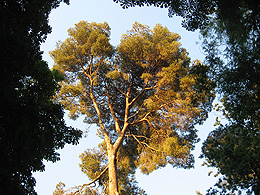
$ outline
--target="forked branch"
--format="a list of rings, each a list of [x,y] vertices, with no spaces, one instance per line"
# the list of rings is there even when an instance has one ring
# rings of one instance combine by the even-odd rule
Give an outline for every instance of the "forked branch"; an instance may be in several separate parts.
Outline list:
[[[145,146],[152,150],[152,151],[164,153],[163,151],[159,150],[156,149],[152,147],[145,142],[140,141],[136,136],[137,135],[129,134],[129,136],[132,136],[138,143],[138,144],[142,146],[142,147]]]
[[[82,189],[85,187],[90,185],[94,183],[101,178],[104,173],[108,170],[108,165],[95,179],[90,182],[86,184],[82,184],[81,186],[76,186],[81,188],[79,188],[79,189],[72,194],[76,195],[78,193],[82,194],[81,193]]]

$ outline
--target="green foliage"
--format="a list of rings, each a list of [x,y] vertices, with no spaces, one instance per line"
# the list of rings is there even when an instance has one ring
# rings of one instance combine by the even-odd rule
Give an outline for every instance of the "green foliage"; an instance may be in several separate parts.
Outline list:
[[[206,1],[198,0],[189,1],[167,0],[113,0],[124,8],[135,6],[144,6],[144,5],[168,8],[169,16],[177,15],[183,18],[182,24],[186,29],[191,30],[200,29],[203,37],[203,48],[206,54],[206,61],[210,68],[211,76],[215,82],[219,93],[223,99],[224,115],[230,123],[223,127],[218,119],[215,125],[219,126],[208,138],[205,143],[204,150],[204,155],[209,162],[213,161],[217,163],[211,166],[218,167],[221,171],[229,180],[219,187],[225,190],[227,188],[237,190],[237,185],[244,189],[250,186],[255,186],[255,194],[259,195],[260,184],[259,179],[259,175],[249,182],[248,180],[240,179],[251,174],[251,171],[245,168],[244,176],[235,177],[236,173],[241,175],[242,168],[237,170],[237,166],[231,166],[234,162],[226,160],[228,169],[223,168],[222,160],[232,158],[232,153],[221,153],[223,147],[233,152],[234,146],[226,143],[218,142],[217,139],[226,140],[218,134],[222,131],[229,136],[239,136],[231,138],[246,146],[239,147],[242,153],[248,153],[245,156],[241,155],[240,158],[245,157],[240,161],[247,165],[251,161],[251,157],[247,155],[252,155],[252,159],[256,156],[260,156],[257,149],[254,154],[250,153],[246,147],[258,147],[257,143],[259,131],[259,96],[260,77],[259,66],[259,62],[260,44],[259,46],[260,5],[258,0],[238,0],[224,1],[210,0]],[[215,189],[211,192],[216,194],[220,193]],[[232,168],[234,176],[229,175]],[[248,141],[256,145],[249,145]],[[211,140],[213,134],[216,138]],[[208,147],[209,141],[212,145]],[[216,141],[216,146],[212,143]],[[205,83],[202,79],[200,82]],[[207,87],[205,84],[201,86]],[[222,154],[222,158],[218,155]]]
[[[228,21],[228,26],[224,26],[234,35],[239,31],[242,32],[246,29],[243,28],[243,23],[248,22],[248,18],[244,21],[244,15],[249,16],[249,19],[253,19],[257,23],[250,23],[249,26],[256,25],[259,20],[258,15],[256,14],[259,8],[259,0],[232,0],[228,1],[208,0],[194,0],[190,1],[186,0],[112,0],[117,3],[118,3],[125,9],[130,7],[139,6],[153,6],[161,8],[167,8],[169,17],[171,17],[175,15],[183,18],[182,25],[188,30],[205,29],[211,22],[211,18],[215,16]],[[242,41],[244,37],[240,37]],[[255,12],[253,15],[251,11]],[[236,28],[238,31],[234,31]]]
[[[135,166],[133,157],[131,154],[129,155],[127,148],[123,147],[119,149],[118,154],[117,160],[118,172],[117,172],[119,188],[119,193],[128,195],[135,194],[145,194],[144,191],[137,186],[137,182],[135,178]],[[98,149],[89,149],[80,155],[81,162],[80,166],[82,171],[87,175],[89,179],[93,180],[104,171],[108,163],[108,159],[105,145],[105,141],[101,144],[100,144]],[[104,193],[108,193],[108,182],[109,176],[107,171],[98,181],[98,186],[89,186],[91,187],[86,186],[85,189],[88,189],[88,193],[85,192],[85,194],[91,193],[89,192],[100,194]]]
[[[259,102],[259,79],[260,75],[259,68],[259,55],[260,51],[259,38],[260,31],[259,26],[260,22],[259,17],[260,9],[259,2],[251,1],[235,1],[233,9],[229,10],[225,9],[221,10],[222,15],[219,14],[212,18],[212,22],[202,33],[204,39],[203,46],[207,55],[206,60],[210,66],[212,77],[216,82],[219,93],[222,94],[223,114],[228,121],[228,125],[223,126],[218,119],[216,125],[219,127],[211,133],[205,142],[203,148],[203,155],[211,166],[217,167],[220,173],[224,175],[225,185],[220,185],[221,181],[216,185],[224,192],[227,190],[235,191],[239,189],[248,189],[254,191],[255,194],[259,194],[260,185],[259,158],[259,110],[260,106]],[[214,193],[218,189],[212,189]]]
[[[153,6],[161,8],[167,8],[168,10],[168,15],[171,17],[175,15],[180,16],[183,18],[182,25],[188,30],[195,30],[199,28],[202,28],[207,25],[209,21],[208,16],[213,13],[215,12],[216,8],[220,3],[222,1],[210,0],[205,1],[199,0],[194,0],[190,1],[186,0],[112,0],[117,3],[118,3],[125,9],[130,7],[139,6]]]
[[[165,167],[168,163],[175,167],[186,168],[190,168],[190,166],[193,162],[194,161],[193,156],[189,155],[190,151],[190,148],[186,146],[182,146],[178,141],[179,140],[175,137],[169,137],[165,140],[159,145],[158,149],[155,149],[157,144],[155,143],[151,143],[150,146],[145,149],[144,150],[140,156],[140,158],[138,161],[142,173],[148,174],[161,167]]]
[[[203,145],[202,152],[203,150],[203,155],[208,161],[209,166],[217,167],[220,173],[224,175],[222,179],[216,184],[221,190],[225,192],[228,190],[233,192],[239,189],[246,189],[255,191],[257,187],[259,181],[258,181],[260,171],[259,166],[259,161],[260,137],[258,132],[254,128],[248,125],[236,124],[228,124],[228,125],[220,127],[210,133],[209,136]],[[222,186],[223,180],[227,182],[224,186]]]
[[[48,1],[36,0],[27,1],[23,0],[2,0],[0,3],[0,15],[1,19],[0,26],[1,30],[0,35],[1,54],[0,89],[1,98],[0,107],[0,179],[0,194],[37,194],[34,190],[35,180],[32,176],[32,171],[44,171],[43,159],[54,162],[59,159],[59,155],[56,150],[63,147],[67,143],[71,143],[76,144],[80,136],[80,132],[70,127],[66,127],[63,117],[63,112],[62,108],[59,104],[53,103],[52,99],[57,87],[57,81],[41,56],[40,45],[44,40],[51,29],[48,23],[48,16],[51,10],[60,4],[61,0],[52,0]]]
[[[80,164],[81,170],[84,173],[92,180],[93,180],[106,168],[107,164],[107,158],[106,154],[104,150],[89,149],[80,155],[80,158],[82,162],[82,164]],[[104,178],[103,176],[102,181],[106,181],[108,177],[108,175]],[[98,181],[101,182],[101,181],[102,180]]]
[[[69,38],[58,44],[56,49],[50,53],[55,62],[55,68],[63,74],[65,79],[60,83],[61,87],[59,92],[56,96],[56,100],[62,103],[70,112],[70,116],[74,119],[81,114],[85,116],[85,122],[99,126],[98,133],[104,141],[98,149],[88,150],[81,156],[82,162],[81,167],[91,180],[101,174],[107,164],[112,168],[110,159],[114,154],[116,158],[115,164],[118,181],[118,191],[123,194],[140,194],[144,193],[136,184],[134,176],[136,169],[140,167],[143,172],[148,174],[155,170],[168,164],[180,168],[192,168],[194,161],[191,151],[198,140],[196,133],[195,125],[200,124],[207,118],[207,114],[210,110],[214,95],[213,91],[214,83],[207,78],[207,67],[196,61],[191,65],[186,49],[181,48],[179,35],[158,24],[152,29],[145,25],[134,23],[133,28],[123,35],[120,44],[115,48],[109,44],[109,28],[106,23],[100,24],[82,21],[69,30]],[[112,180],[111,176],[106,173],[98,180],[101,185],[99,190],[107,191],[109,186],[108,178]]]

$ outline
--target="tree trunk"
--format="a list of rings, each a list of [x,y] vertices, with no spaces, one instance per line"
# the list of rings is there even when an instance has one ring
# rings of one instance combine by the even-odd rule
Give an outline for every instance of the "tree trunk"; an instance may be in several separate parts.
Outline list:
[[[111,148],[109,149],[108,150],[108,163],[109,171],[108,169],[109,173],[109,195],[117,195],[119,194],[118,191],[117,176],[116,172],[117,174],[116,167],[116,150]]]

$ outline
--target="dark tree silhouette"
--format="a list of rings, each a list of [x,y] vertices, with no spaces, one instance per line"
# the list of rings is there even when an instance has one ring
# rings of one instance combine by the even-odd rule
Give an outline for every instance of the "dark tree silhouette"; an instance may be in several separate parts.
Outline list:
[[[71,143],[76,144],[81,132],[66,126],[63,119],[63,112],[62,108],[59,104],[53,103],[52,98],[58,86],[55,75],[50,71],[45,61],[42,60],[40,49],[40,44],[45,40],[46,36],[51,30],[48,24],[48,17],[51,10],[59,5],[62,0],[50,0],[46,1],[40,0],[2,0],[0,3],[0,44],[1,48],[0,55],[1,64],[0,79],[0,96],[1,96],[0,109],[0,194],[37,194],[34,190],[35,181],[32,175],[33,171],[44,171],[43,159],[55,162],[59,157],[55,150],[61,148],[67,143]]]

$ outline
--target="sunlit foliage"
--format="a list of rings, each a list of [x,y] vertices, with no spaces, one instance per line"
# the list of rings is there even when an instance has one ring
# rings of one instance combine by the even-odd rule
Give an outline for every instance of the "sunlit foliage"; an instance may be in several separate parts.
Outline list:
[[[57,101],[61,102],[70,113],[71,118],[76,119],[80,114],[85,116],[84,123],[95,124],[99,127],[98,134],[104,140],[99,148],[85,151],[81,157],[82,162],[81,167],[91,180],[96,178],[108,165],[108,173],[104,173],[99,181],[101,191],[107,191],[111,194],[117,193],[117,187],[120,194],[140,194],[144,193],[137,185],[134,177],[136,169],[140,168],[143,173],[148,174],[155,170],[168,164],[180,168],[193,168],[194,159],[191,153],[197,140],[195,125],[200,124],[207,118],[207,114],[210,110],[214,95],[213,91],[214,83],[207,78],[207,67],[197,60],[191,64],[190,59],[185,49],[181,47],[179,35],[158,24],[152,29],[145,25],[134,23],[133,28],[123,35],[120,43],[115,49],[109,42],[110,29],[107,23],[89,23],[85,21],[81,21],[72,28],[68,30],[69,36],[65,41],[57,43],[57,48],[50,53],[55,62],[54,68],[59,71],[66,78],[60,83],[61,88],[56,97]]]

